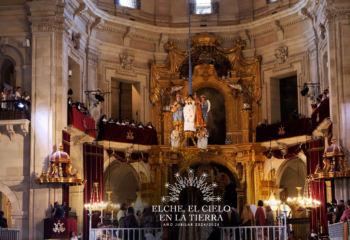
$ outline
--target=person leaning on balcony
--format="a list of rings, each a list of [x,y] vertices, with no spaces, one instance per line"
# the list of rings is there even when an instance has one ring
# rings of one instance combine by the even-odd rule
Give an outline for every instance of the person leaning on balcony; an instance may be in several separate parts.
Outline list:
[[[22,99],[26,101],[31,102],[31,99],[28,93],[28,92],[25,91],[22,97]]]
[[[317,108],[319,107],[321,103],[321,99],[320,98],[316,98],[316,102]]]
[[[330,90],[326,89],[324,91],[326,94],[327,98],[329,98],[329,91]]]
[[[5,228],[7,229],[8,227],[7,223],[7,219],[5,218],[4,217],[4,212],[2,211],[0,211],[0,229]]]
[[[17,90],[15,92],[15,100],[19,100],[21,97],[21,87],[17,87]]]
[[[348,200],[346,205],[346,209],[343,213],[340,219],[340,221],[345,221],[350,220],[350,200]]]
[[[332,223],[336,223],[340,222],[340,218],[342,217],[344,210],[344,205],[343,205],[340,204],[336,206],[336,211],[333,212],[332,217]]]
[[[5,86],[4,88],[3,86],[2,91],[0,94],[0,101],[6,101],[7,99],[7,90]],[[2,102],[0,105],[3,110],[6,109],[7,105],[7,104],[6,102]]]

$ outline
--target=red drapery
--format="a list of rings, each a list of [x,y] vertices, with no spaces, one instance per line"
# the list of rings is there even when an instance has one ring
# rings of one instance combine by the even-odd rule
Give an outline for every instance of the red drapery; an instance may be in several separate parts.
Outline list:
[[[309,128],[309,124],[310,118],[304,118],[302,119],[294,120],[265,126],[261,126],[256,128],[256,140],[257,142],[261,142],[273,140],[278,139],[287,138],[304,135],[309,135],[310,133]]]
[[[69,124],[80,130],[84,132],[87,130],[92,130],[88,132],[89,135],[95,138],[96,136],[96,131],[93,129],[96,129],[96,125],[94,120],[86,115],[77,110],[76,108],[69,106],[68,109],[68,124]]]
[[[314,228],[317,233],[317,228],[318,224],[316,223],[320,222],[320,227],[321,225],[324,233],[328,232],[327,223],[327,219],[325,219],[326,207],[326,202],[325,181],[320,181],[318,182],[314,181],[310,183],[310,190],[309,194],[312,198],[321,202],[321,206],[317,208],[312,210],[310,221],[310,228]],[[308,155],[307,160],[307,175],[312,174],[316,171],[316,167],[319,163],[320,168],[324,167],[323,166],[322,158],[324,150],[324,139],[316,139],[307,142],[307,151]]]
[[[91,193],[94,182],[99,182],[99,191],[100,201],[104,201],[104,157],[103,153],[104,149],[103,146],[97,145],[85,144],[83,145],[84,157],[84,177],[87,181],[84,191],[84,204],[89,204],[90,202]],[[88,240],[89,234],[89,220],[88,211],[84,208],[84,240]],[[92,215],[92,227],[95,228],[97,227],[97,223],[100,221],[99,217],[100,213]]]
[[[68,153],[69,156],[70,154],[70,133],[66,131],[63,130],[62,133],[62,143],[64,151],[64,152]],[[63,186],[63,203],[67,204],[66,205],[66,207],[69,207],[69,186],[68,184]],[[69,212],[68,214],[68,210],[65,215],[66,215],[66,218],[68,218]]]
[[[269,158],[272,156],[275,158],[280,159],[284,159],[282,160],[294,158],[296,156],[302,151],[303,151],[306,156],[305,144],[302,145],[298,144],[297,145],[289,146],[288,145],[287,151],[287,155],[283,155],[281,151],[279,149],[275,149],[270,152],[270,150],[266,151],[263,152],[264,155]]]
[[[330,116],[329,103],[329,99],[325,99],[316,110],[316,111],[312,113],[311,117],[312,119],[312,131],[314,131],[317,126],[326,118],[329,118]]]
[[[113,124],[101,124],[99,125],[100,129],[100,134],[99,139],[102,140],[131,143],[135,143],[143,145],[158,145],[158,141],[157,134],[156,130],[146,129],[134,128],[126,126],[120,126]]]

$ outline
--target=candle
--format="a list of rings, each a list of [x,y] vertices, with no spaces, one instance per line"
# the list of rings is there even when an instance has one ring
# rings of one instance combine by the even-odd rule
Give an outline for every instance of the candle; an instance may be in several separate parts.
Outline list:
[[[283,204],[283,210],[286,211],[285,201]]]

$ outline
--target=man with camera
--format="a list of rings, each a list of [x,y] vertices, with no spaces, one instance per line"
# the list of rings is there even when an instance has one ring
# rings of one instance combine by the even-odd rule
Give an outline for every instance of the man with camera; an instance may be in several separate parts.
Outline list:
[[[54,205],[54,209],[52,211],[52,217],[55,218],[62,218],[64,217],[64,213],[63,208],[59,203],[60,202],[55,202]]]

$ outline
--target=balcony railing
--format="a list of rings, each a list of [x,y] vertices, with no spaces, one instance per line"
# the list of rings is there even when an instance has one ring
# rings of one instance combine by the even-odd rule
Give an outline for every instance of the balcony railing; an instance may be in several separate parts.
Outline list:
[[[90,230],[90,234],[89,239],[92,240],[100,240],[111,239],[118,240],[116,239],[127,240],[140,240],[145,239],[144,237],[148,230],[147,228],[99,228],[95,229],[93,228],[91,229]],[[162,229],[160,228],[153,228],[153,232],[156,234],[162,231]]]
[[[3,240],[19,240],[20,238],[20,227],[16,228],[18,229],[0,229],[0,239]]]
[[[24,119],[30,119],[30,102],[23,100],[12,100],[8,101],[0,101],[0,120],[5,120]]]
[[[345,231],[344,230],[345,222],[341,222],[333,224],[329,224],[331,223],[328,221],[328,225],[329,239],[332,240],[341,239],[345,239],[343,235]],[[350,237],[350,221],[347,222],[348,232],[348,240]]]

